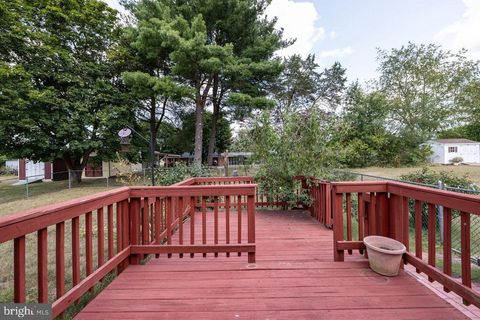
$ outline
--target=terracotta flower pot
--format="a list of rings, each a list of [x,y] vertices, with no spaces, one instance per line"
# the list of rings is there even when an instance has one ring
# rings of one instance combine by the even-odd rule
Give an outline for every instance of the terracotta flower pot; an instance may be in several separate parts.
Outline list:
[[[401,259],[407,248],[400,242],[390,238],[381,236],[368,236],[363,240],[367,250],[370,268],[377,273],[386,276],[394,276],[398,275]]]

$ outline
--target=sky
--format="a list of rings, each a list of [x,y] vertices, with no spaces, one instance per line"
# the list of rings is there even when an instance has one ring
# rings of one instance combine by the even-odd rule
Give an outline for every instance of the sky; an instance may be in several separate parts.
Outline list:
[[[441,45],[444,49],[456,51],[464,48],[468,50],[467,57],[480,60],[480,0],[273,0],[266,12],[267,17],[278,17],[278,27],[283,28],[285,37],[298,39],[293,45],[277,53],[280,57],[297,53],[305,56],[313,52],[320,67],[327,67],[337,61],[347,68],[347,76],[349,81],[359,80],[363,82],[377,76],[377,48],[384,49],[399,48],[409,42],[420,43],[433,43]],[[121,8],[117,0],[104,0],[117,9]]]

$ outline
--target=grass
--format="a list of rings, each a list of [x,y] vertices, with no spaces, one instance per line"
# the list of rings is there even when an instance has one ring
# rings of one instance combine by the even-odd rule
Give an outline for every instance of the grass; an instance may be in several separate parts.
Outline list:
[[[8,215],[16,212],[64,201],[103,191],[122,186],[113,179],[109,179],[109,186],[107,188],[106,179],[85,179],[79,184],[73,184],[71,189],[68,188],[68,181],[39,182],[33,183],[29,185],[29,197],[26,198],[26,185],[12,186],[12,180],[7,180],[0,182],[0,216]]]
[[[420,166],[418,167],[389,168],[377,167],[358,168],[349,169],[349,171],[383,177],[390,178],[398,178],[402,175],[421,170],[423,168]],[[476,184],[480,184],[480,166],[464,165],[458,166],[444,165],[446,166],[438,165],[433,165],[428,167],[435,171],[446,171],[451,172],[459,176],[466,176],[470,179]]]

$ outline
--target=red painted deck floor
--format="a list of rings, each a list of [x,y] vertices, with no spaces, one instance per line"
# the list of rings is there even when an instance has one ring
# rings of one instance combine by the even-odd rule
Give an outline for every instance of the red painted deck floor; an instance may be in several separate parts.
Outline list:
[[[192,260],[188,255],[182,259],[178,257],[153,259],[145,265],[130,266],[77,315],[77,319],[297,319],[436,319],[466,319],[464,315],[403,271],[398,277],[390,278],[375,274],[368,267],[368,263],[361,255],[346,256],[347,262],[333,262],[332,231],[325,228],[303,212],[287,212],[257,211],[256,222],[257,263],[249,265],[245,255],[239,257],[235,255],[229,258],[222,254],[218,258],[196,255]],[[185,236],[189,235],[188,224],[185,224]],[[200,239],[200,228],[196,227],[197,239]],[[224,235],[224,228],[220,228],[219,235]],[[238,236],[232,233],[232,240]],[[236,226],[232,224],[232,230],[236,230]],[[236,220],[232,214],[231,222]]]

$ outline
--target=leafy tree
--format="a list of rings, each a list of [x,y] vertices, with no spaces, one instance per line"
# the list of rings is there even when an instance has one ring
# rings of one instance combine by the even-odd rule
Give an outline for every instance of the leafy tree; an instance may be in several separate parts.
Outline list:
[[[386,99],[381,92],[375,91],[368,93],[363,90],[357,81],[348,88],[346,95],[346,100],[340,121],[341,122],[340,129],[335,135],[338,139],[335,143],[338,147],[344,150],[343,154],[344,156],[340,161],[345,165],[349,167],[363,167],[388,163],[388,159],[392,154],[393,150],[391,145],[393,137],[386,129],[385,123],[388,113]]]
[[[460,125],[443,131],[439,133],[439,138],[467,138],[476,141],[480,141],[480,77],[478,77],[469,83],[466,87],[458,106],[464,111],[465,117],[461,119]]]
[[[63,158],[68,168],[74,170],[82,170],[87,163],[93,151],[99,158],[113,156],[118,144],[116,133],[119,128],[118,120],[128,118],[128,97],[122,93],[117,74],[110,61],[109,54],[117,36],[117,12],[101,1],[93,0],[77,0],[61,1],[41,0],[33,2],[16,0],[7,4],[2,3],[1,11],[6,12],[9,21],[14,23],[6,28],[3,22],[0,28],[0,38],[7,40],[8,46],[2,48],[0,70],[0,134],[2,141],[2,151],[16,157],[27,157],[33,160],[52,160],[56,158]],[[19,31],[12,35],[10,31]],[[78,172],[77,179],[81,177]]]
[[[309,109],[314,106],[320,109],[324,112],[331,112],[340,104],[345,86],[346,82],[345,71],[338,62],[334,63],[331,67],[320,72],[314,55],[309,55],[304,59],[298,55],[294,55],[284,60],[284,68],[278,80],[272,88],[272,94],[276,103],[275,114],[277,121],[283,122],[283,113],[293,111],[301,112]]]
[[[413,163],[418,160],[414,158],[419,155],[412,151],[417,151],[422,148],[418,147],[444,128],[449,127],[461,118],[457,117],[462,110],[457,107],[464,94],[465,86],[474,78],[478,68],[476,63],[466,59],[463,51],[456,53],[442,50],[438,45],[418,45],[410,43],[398,49],[393,49],[389,51],[379,50],[378,57],[380,65],[379,70],[381,74],[378,84],[380,89],[388,99],[389,112],[388,123],[388,130],[402,138],[402,144],[399,148],[404,151],[404,157],[398,160],[404,164]]]
[[[253,161],[259,165],[256,177],[261,189],[271,197],[276,197],[293,205],[300,201],[308,201],[308,195],[302,194],[298,195],[295,191],[296,183],[293,177],[301,175],[306,176],[314,176],[320,178],[333,178],[330,169],[338,165],[336,151],[328,146],[329,139],[329,130],[325,130],[328,120],[325,114],[312,107],[308,112],[302,113],[288,111],[283,114],[283,126],[272,125],[271,116],[268,112],[264,112],[259,118],[254,121],[251,136],[253,156]]]

